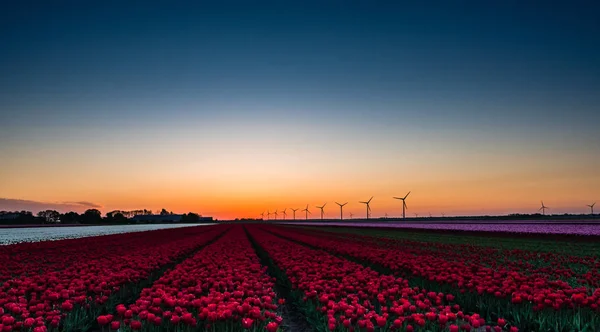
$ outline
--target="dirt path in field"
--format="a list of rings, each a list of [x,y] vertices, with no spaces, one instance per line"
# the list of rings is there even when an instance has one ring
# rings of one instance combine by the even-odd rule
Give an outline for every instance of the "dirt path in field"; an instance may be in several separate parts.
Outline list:
[[[274,289],[279,299],[284,299],[286,303],[278,305],[278,314],[284,319],[280,327],[286,332],[314,332],[315,330],[309,323],[306,317],[292,299],[290,295],[291,289],[277,278]],[[272,272],[272,268],[265,258],[259,254],[256,244],[246,230],[246,233],[256,252],[258,257],[259,257],[262,265],[268,267],[268,271],[269,275],[276,278],[276,274]]]
[[[280,309],[280,314],[283,319],[282,326],[283,330],[287,332],[311,332],[316,331],[308,323],[305,317],[297,307],[290,301],[286,301],[285,305],[279,305]],[[277,290],[277,286],[275,290],[279,295],[281,292]]]

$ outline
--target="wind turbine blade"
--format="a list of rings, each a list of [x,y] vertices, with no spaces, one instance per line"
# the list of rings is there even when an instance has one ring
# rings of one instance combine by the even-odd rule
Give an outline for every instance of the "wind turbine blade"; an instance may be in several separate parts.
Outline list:
[[[369,204],[370,202],[373,198],[373,196],[368,200]]]
[[[396,197],[392,197],[395,199],[399,199],[400,200],[404,198],[402,198]]]
[[[404,200],[403,203],[404,208],[407,208],[407,205]]]
[[[411,192],[410,190],[404,197],[405,200]]]

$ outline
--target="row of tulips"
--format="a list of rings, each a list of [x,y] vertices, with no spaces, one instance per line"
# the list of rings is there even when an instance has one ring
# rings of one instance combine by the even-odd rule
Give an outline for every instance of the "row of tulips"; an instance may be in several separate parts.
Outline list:
[[[539,331],[581,331],[587,329],[597,329],[600,323],[598,307],[600,303],[600,288],[592,292],[584,287],[574,288],[562,280],[549,280],[538,275],[508,270],[502,267],[479,264],[473,260],[466,262],[444,259],[444,255],[437,251],[427,250],[427,244],[421,244],[422,248],[400,248],[378,243],[379,239],[363,240],[359,237],[340,239],[319,232],[303,231],[281,227],[270,227],[269,232],[337,254],[358,259],[363,262],[386,268],[397,275],[408,277],[419,277],[419,285],[438,290],[458,293],[460,302],[470,308],[478,308],[488,319],[495,315],[502,315],[522,327]]]
[[[265,331],[276,332],[283,319],[277,314],[278,302],[274,289],[274,279],[266,275],[266,267],[262,266],[242,226],[233,226],[224,236],[207,246],[166,273],[149,287],[142,290],[139,298],[131,305],[120,304],[116,306],[116,315],[99,315],[97,320],[104,330],[135,331],[190,331],[194,330],[229,331]]]
[[[93,327],[96,315],[115,305],[111,302],[121,301],[137,291],[139,286],[156,275],[162,273],[165,267],[174,263],[197,250],[217,237],[226,230],[228,226],[205,226],[201,227],[134,233],[84,238],[85,242],[69,240],[42,242],[36,245],[37,249],[47,245],[50,249],[46,252],[38,251],[40,259],[21,262],[23,266],[28,266],[31,270],[26,273],[18,273],[14,278],[6,280],[0,285],[0,328],[5,331],[36,328],[40,331],[47,328],[65,331],[83,331]],[[31,248],[30,244],[17,244],[2,249],[14,253],[19,257],[26,257],[25,251]],[[62,241],[71,245],[79,244],[77,253],[73,252],[69,246],[65,246]],[[59,248],[65,248],[64,252]]]
[[[375,243],[380,247],[391,247],[411,252],[417,255],[428,254],[433,254],[448,261],[454,261],[484,265],[497,269],[526,273],[533,278],[544,278],[552,280],[567,280],[571,286],[583,286],[590,289],[600,288],[600,257],[593,255],[571,255],[562,253],[521,250],[504,250],[499,248],[461,244],[454,244],[434,242],[426,242],[403,239],[378,238],[364,235],[337,233],[313,230],[312,233],[319,233],[327,237],[334,237],[351,238],[356,241]]]
[[[345,259],[289,241],[265,231],[262,226],[248,226],[248,232],[258,248],[268,256],[283,280],[287,280],[296,291],[300,305],[318,330],[341,331],[412,331],[416,330],[429,331],[470,331],[480,329],[484,331],[519,331],[515,326],[510,327],[502,317],[491,325],[477,313],[465,314],[454,301],[454,295],[432,292],[416,287],[410,287],[407,280],[387,275],[383,275],[369,268]],[[272,231],[274,226],[265,228]]]

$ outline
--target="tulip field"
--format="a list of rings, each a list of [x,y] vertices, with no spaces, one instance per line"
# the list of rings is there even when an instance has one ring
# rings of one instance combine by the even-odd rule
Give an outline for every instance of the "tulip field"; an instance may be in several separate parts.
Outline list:
[[[103,331],[174,331],[250,331],[357,331],[600,331],[600,257],[597,252],[499,248],[475,242],[457,243],[437,241],[435,237],[405,238],[353,232],[342,228],[297,227],[264,223],[232,224],[177,228],[0,246],[0,331]]]

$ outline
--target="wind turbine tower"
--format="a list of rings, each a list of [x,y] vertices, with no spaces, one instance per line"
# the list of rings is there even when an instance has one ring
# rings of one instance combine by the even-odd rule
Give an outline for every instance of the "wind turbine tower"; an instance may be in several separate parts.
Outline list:
[[[295,214],[298,209],[291,209],[293,212],[293,220],[296,220],[296,218]]]
[[[589,205],[586,206],[590,207],[591,211],[591,214],[593,217],[594,213],[594,207],[596,203],[595,201],[593,204]]]
[[[286,208],[282,211],[283,215],[283,220],[285,220],[287,215],[286,210],[288,209]]]
[[[369,214],[371,210],[370,207],[370,203],[373,198],[373,196],[367,201],[359,201],[359,203],[366,204],[366,208],[367,212],[366,217],[367,221],[369,218]]]
[[[392,197],[395,199],[402,200],[402,214],[404,220],[405,218],[405,211],[407,207],[407,206],[405,201],[409,194],[410,194],[410,190],[404,197]]]
[[[325,207],[327,203],[326,203],[321,206],[315,206],[321,210],[321,220],[323,220],[324,214],[324,207]]]
[[[275,220],[277,220],[278,212],[276,209],[274,213],[275,217]]]
[[[340,220],[343,220],[343,206],[345,206],[348,202],[341,204],[337,202],[335,202],[336,204],[340,206]]]
[[[542,215],[545,215],[545,210],[550,208],[548,206],[547,208],[544,204],[542,200],[541,202],[541,206],[539,210],[537,211],[542,211]]]
[[[308,209],[309,205],[307,204],[306,208],[303,210],[301,210],[305,212],[305,217],[306,221],[308,219],[308,215],[309,213],[312,214]]]

